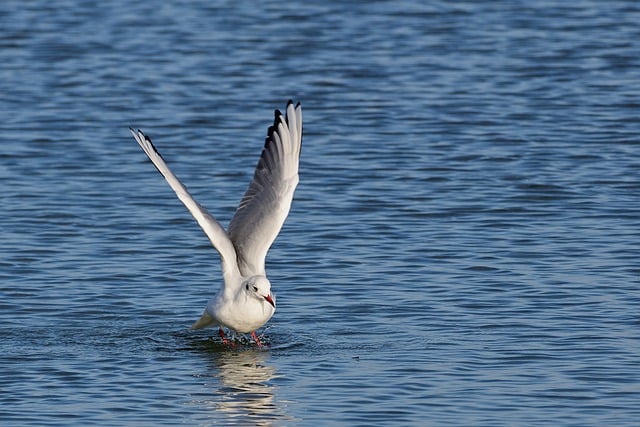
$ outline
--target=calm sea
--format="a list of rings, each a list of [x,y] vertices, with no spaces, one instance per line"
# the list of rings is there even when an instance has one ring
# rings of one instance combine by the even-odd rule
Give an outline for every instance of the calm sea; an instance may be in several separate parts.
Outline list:
[[[640,415],[640,4],[635,1],[333,1],[287,2],[3,0],[0,13],[0,425],[129,425],[392,426],[635,426]],[[152,137],[168,162],[200,202],[226,225],[249,181],[275,108],[283,108],[289,98],[302,102],[305,125],[300,182],[289,218],[268,256],[267,267],[280,307],[263,332],[271,347],[224,349],[211,330],[195,333],[187,330],[220,285],[219,258],[201,231],[129,134],[128,126],[140,127]]]

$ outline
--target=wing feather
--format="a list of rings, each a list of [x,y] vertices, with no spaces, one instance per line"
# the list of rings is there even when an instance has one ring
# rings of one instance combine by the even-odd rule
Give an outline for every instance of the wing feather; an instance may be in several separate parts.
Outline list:
[[[228,227],[228,234],[236,250],[238,267],[243,275],[265,274],[264,269],[266,254],[280,231],[290,209],[295,189],[298,183],[298,169],[302,135],[302,113],[300,103],[294,106],[293,101],[288,101],[285,117],[279,110],[275,111],[273,125],[269,128],[263,149],[252,179]]]
[[[220,255],[224,274],[237,274],[236,253],[233,245],[223,228],[213,216],[193,198],[186,188],[173,173],[167,165],[149,137],[139,130],[135,131],[130,128],[131,132],[138,143],[159,172],[164,177],[179,199],[194,217]]]

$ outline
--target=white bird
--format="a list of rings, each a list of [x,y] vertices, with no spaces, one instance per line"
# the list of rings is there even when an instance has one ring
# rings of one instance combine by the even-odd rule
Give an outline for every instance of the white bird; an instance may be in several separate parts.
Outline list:
[[[263,149],[252,179],[226,231],[214,217],[191,196],[187,189],[171,171],[149,137],[139,130],[130,129],[134,137],[149,158],[196,220],[220,255],[224,282],[214,298],[209,301],[200,319],[192,325],[191,329],[199,329],[209,326],[218,326],[220,336],[225,344],[229,342],[224,333],[223,327],[242,333],[250,332],[258,347],[262,345],[255,331],[266,323],[275,312],[276,300],[265,272],[265,260],[267,252],[278,234],[289,212],[295,189],[299,181],[298,173],[302,134],[302,113],[300,103],[296,105],[289,101],[286,108],[286,116],[276,109],[273,125],[269,128]]]

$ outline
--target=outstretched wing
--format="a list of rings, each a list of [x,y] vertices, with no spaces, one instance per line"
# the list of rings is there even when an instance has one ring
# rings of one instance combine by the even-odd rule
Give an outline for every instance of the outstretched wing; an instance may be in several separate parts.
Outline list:
[[[232,243],[222,227],[213,216],[209,214],[207,210],[196,202],[185,187],[178,179],[169,168],[160,154],[152,143],[149,137],[139,130],[135,131],[130,128],[132,134],[156,168],[163,176],[174,191],[179,199],[186,207],[196,220],[220,255],[222,259],[223,272],[225,275],[237,273],[236,257],[236,253]]]
[[[294,106],[293,101],[288,101],[285,117],[276,109],[273,125],[268,129],[268,133],[262,153],[255,170],[253,178],[246,191],[228,228],[228,234],[232,241],[237,253],[237,263],[243,275],[265,274],[265,257],[271,245],[277,236],[289,212],[295,189],[298,183],[298,170],[302,136],[302,115],[300,103]]]

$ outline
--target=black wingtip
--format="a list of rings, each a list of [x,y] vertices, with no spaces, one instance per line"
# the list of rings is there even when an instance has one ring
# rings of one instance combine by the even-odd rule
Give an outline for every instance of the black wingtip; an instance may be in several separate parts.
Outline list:
[[[129,128],[131,132],[136,133],[134,134],[145,136],[143,137],[147,138],[143,131],[142,131],[138,128],[136,129],[130,126]]]
[[[269,127],[267,132],[267,136],[265,140],[265,147],[268,145],[273,136],[274,132],[277,132],[278,126],[280,125],[283,114],[279,109],[274,109],[274,120],[273,125]],[[292,99],[289,99],[287,103],[287,108],[294,103]],[[288,116],[287,118],[286,112],[284,116],[288,126],[289,121]],[[300,107],[300,102],[298,102],[295,107],[296,108]]]
[[[265,138],[265,142],[264,147],[267,147],[270,142],[272,139],[274,132],[276,132],[277,127],[277,123],[274,123],[274,125],[269,127],[267,131],[267,137]]]
[[[287,103],[287,110],[289,106],[294,104],[294,101],[291,99],[289,99]],[[294,107],[296,109],[301,106],[301,102],[300,101],[296,103]]]
[[[150,137],[145,134],[144,132],[139,129],[137,129],[137,133],[140,135],[142,135],[147,142],[149,142],[156,152],[157,152],[157,150],[153,144]]]
[[[287,107],[294,104],[294,101],[291,99],[289,99],[287,103]],[[294,108],[296,108],[296,109],[301,106],[301,102],[299,100],[296,104],[295,102]]]
[[[282,117],[282,114],[280,110],[276,109],[274,112],[274,121],[272,126],[269,130],[269,134],[271,134],[272,130],[271,128],[277,129],[278,126],[280,122],[280,117]]]

